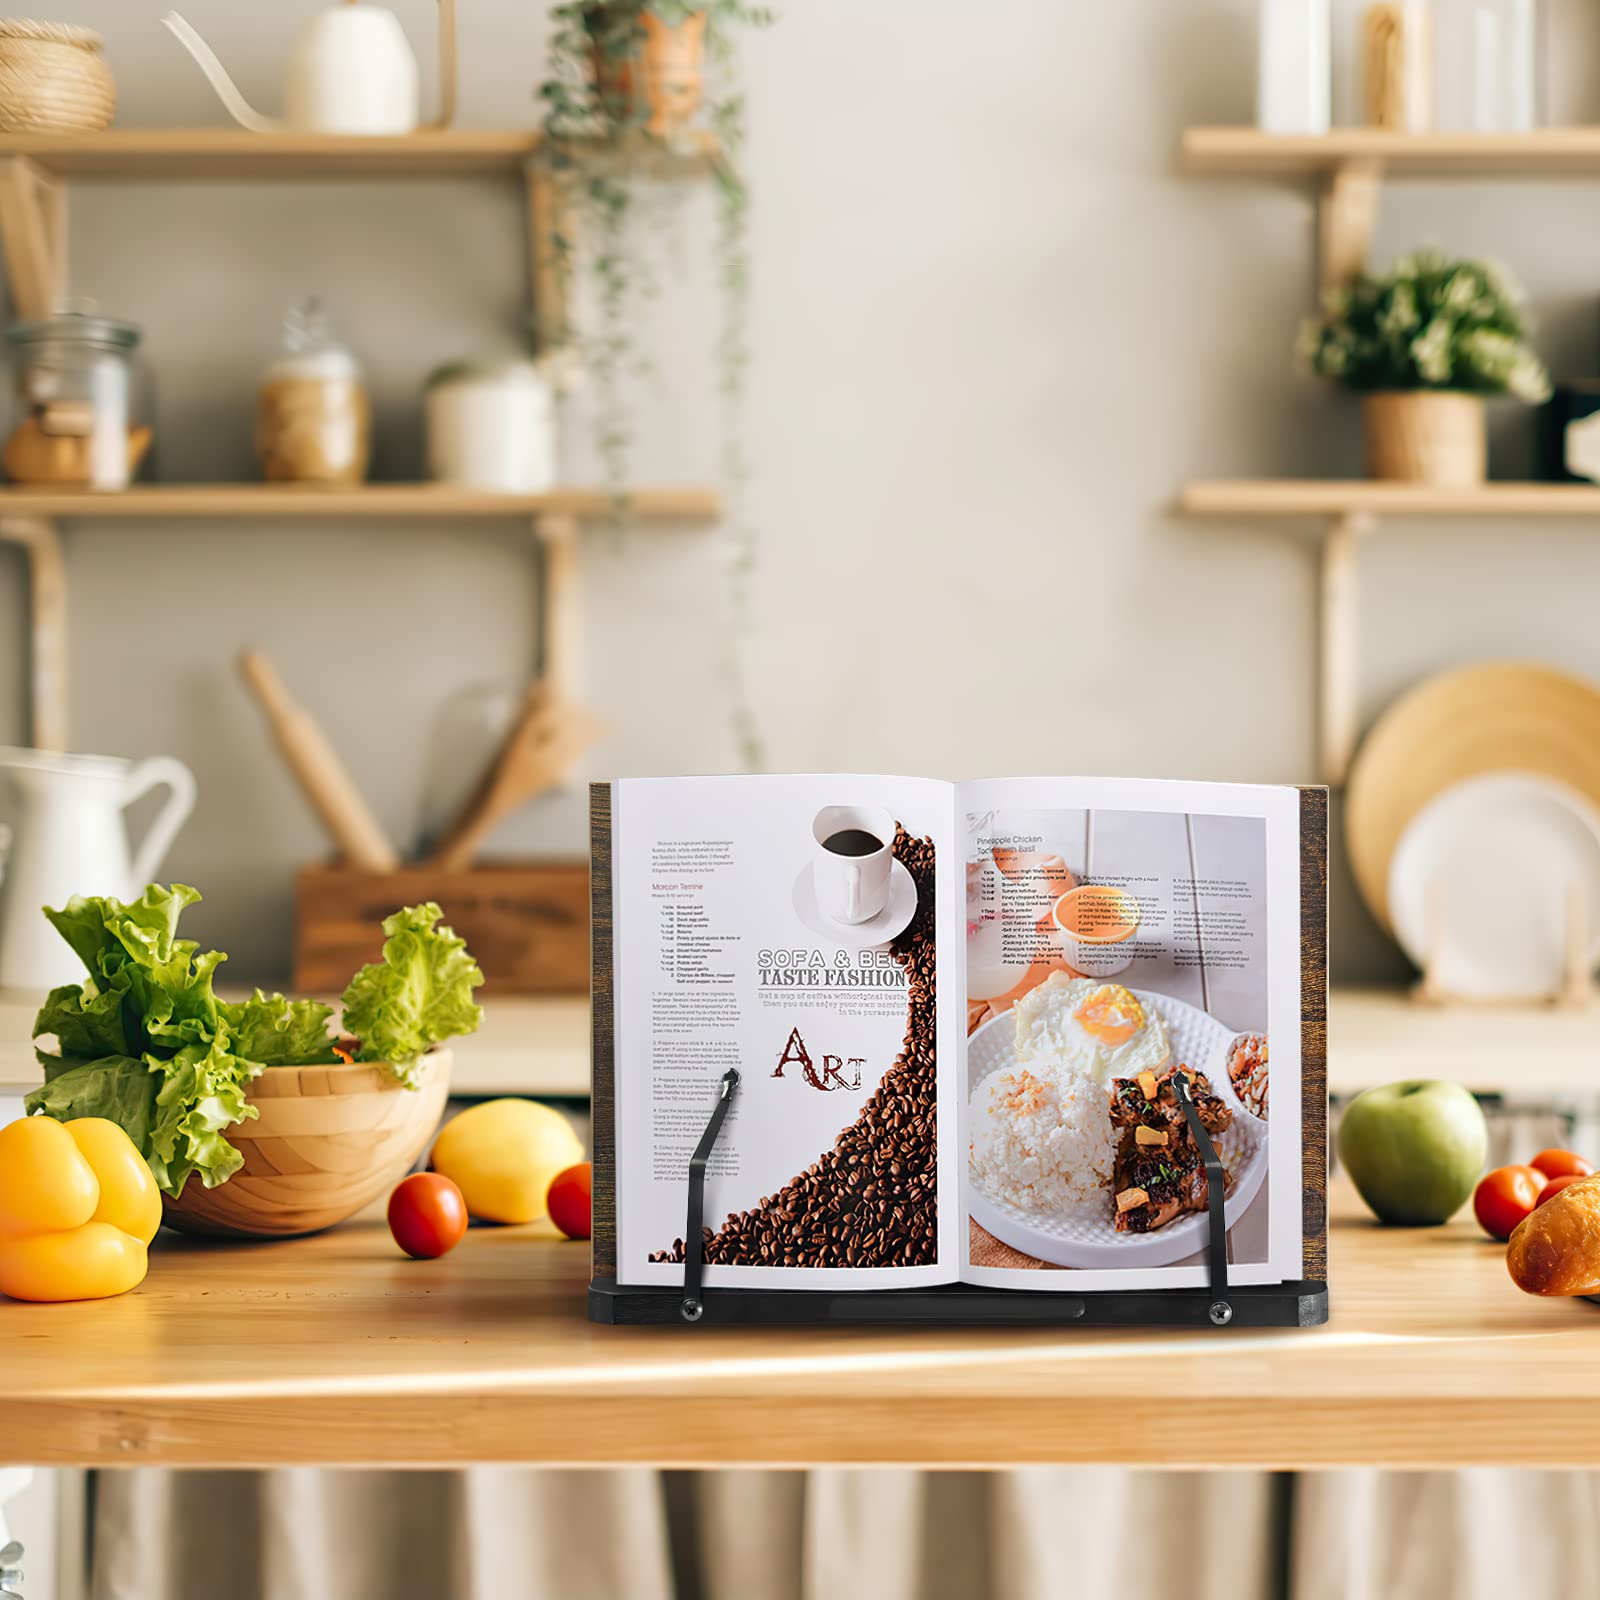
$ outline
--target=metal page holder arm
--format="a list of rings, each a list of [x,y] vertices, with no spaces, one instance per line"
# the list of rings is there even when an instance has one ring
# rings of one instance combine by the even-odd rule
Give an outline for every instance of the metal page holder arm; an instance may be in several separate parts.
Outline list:
[[[704,1316],[702,1285],[704,1269],[704,1193],[706,1170],[741,1080],[737,1069],[729,1069],[720,1080],[718,1099],[689,1163],[683,1294],[678,1311],[683,1322],[696,1323]],[[1199,1117],[1187,1077],[1176,1073],[1173,1080],[1178,1101],[1206,1171],[1208,1191],[1208,1271],[1212,1302],[1209,1308],[1210,1321],[1221,1328],[1232,1321],[1234,1308],[1230,1305],[1225,1206],[1226,1169]]]
[[[1208,1311],[1212,1323],[1220,1327],[1232,1322],[1233,1310],[1228,1298],[1229,1290],[1225,1205],[1226,1169],[1202,1124],[1193,1100],[1188,1075],[1175,1071],[1172,1079],[1177,1097],[1196,1147],[1200,1154],[1207,1174],[1209,1234],[1207,1252],[1210,1287],[1213,1299]]]
[[[699,1321],[704,1312],[701,1287],[704,1263],[703,1215],[706,1168],[741,1080],[737,1069],[730,1068],[721,1079],[717,1103],[689,1163],[687,1217],[685,1239],[684,1295],[679,1308],[682,1319],[690,1324]]]

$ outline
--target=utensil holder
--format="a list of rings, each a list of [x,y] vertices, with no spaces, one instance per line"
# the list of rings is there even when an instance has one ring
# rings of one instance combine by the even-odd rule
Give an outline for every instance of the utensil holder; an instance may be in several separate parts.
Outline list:
[[[432,900],[441,906],[445,920],[463,938],[485,974],[484,994],[570,995],[588,993],[590,976],[589,866],[582,861],[492,861],[457,871],[420,864],[377,873],[334,861],[302,867],[296,881],[295,987],[303,993],[338,994],[361,965],[382,958],[381,920],[406,905]]]

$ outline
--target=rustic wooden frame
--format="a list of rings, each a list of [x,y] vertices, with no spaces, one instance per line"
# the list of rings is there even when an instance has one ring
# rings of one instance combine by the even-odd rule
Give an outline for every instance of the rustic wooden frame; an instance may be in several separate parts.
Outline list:
[[[1327,959],[1328,937],[1327,894],[1328,789],[1324,787],[1303,787],[1300,792],[1302,1195],[1302,1270],[1305,1280],[1326,1282],[1327,1272]]]

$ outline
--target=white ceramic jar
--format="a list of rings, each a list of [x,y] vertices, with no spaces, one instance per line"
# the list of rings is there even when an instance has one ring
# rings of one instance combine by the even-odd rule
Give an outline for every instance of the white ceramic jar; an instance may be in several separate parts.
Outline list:
[[[1259,26],[1258,125],[1263,131],[1276,134],[1318,135],[1329,132],[1331,116],[1331,32],[1329,0],[1260,0]]]
[[[441,369],[429,379],[426,389],[427,454],[430,474],[439,481],[488,490],[515,493],[544,493],[554,486],[558,472],[554,390],[532,361],[512,359],[500,362],[459,364]]]

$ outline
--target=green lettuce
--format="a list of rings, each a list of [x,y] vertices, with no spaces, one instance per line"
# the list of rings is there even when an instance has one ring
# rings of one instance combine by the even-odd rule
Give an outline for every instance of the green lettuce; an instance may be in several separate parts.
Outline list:
[[[64,1121],[80,1117],[99,1117],[119,1124],[148,1161],[160,1076],[142,1059],[120,1054],[79,1062],[65,1057],[44,1057],[47,1075],[46,1085],[26,1096],[26,1110]]]
[[[484,982],[483,974],[454,929],[440,923],[442,912],[438,904],[429,902],[396,912],[382,923],[386,939],[381,962],[367,965],[357,973],[343,995],[343,1028],[360,1042],[355,1059],[387,1064],[404,1085],[413,1089],[421,1081],[426,1051],[447,1039],[477,1030],[483,1011],[472,999],[472,990]]]
[[[62,911],[46,908],[45,914],[88,969],[83,984],[53,989],[35,1020],[34,1036],[55,1035],[57,1050],[37,1052],[47,1081],[25,1099],[26,1110],[64,1121],[95,1115],[119,1123],[142,1153],[162,1190],[177,1197],[192,1174],[209,1188],[227,1180],[243,1161],[222,1135],[226,1128],[257,1115],[244,1096],[264,1065],[239,1054],[213,991],[214,970],[225,957],[177,936],[178,917],[201,896],[186,885],[150,885],[136,902],[124,903],[111,897],[74,897]]]
[[[99,1116],[119,1124],[144,1156],[162,1191],[177,1197],[193,1175],[209,1189],[227,1180],[243,1163],[225,1132],[258,1114],[247,1098],[250,1083],[267,1067],[330,1064],[339,1059],[329,1029],[331,1005],[256,991],[242,1002],[223,1001],[214,994],[214,973],[225,957],[178,936],[178,918],[201,897],[186,885],[151,885],[131,904],[108,897],[74,897],[64,909],[43,912],[87,968],[84,982],[51,990],[36,1019],[33,1037],[54,1036],[57,1048],[36,1050],[46,1082],[25,1098],[26,1110],[62,1121]],[[471,994],[484,977],[460,938],[440,923],[440,908],[432,903],[402,910],[384,921],[384,959],[359,971],[344,995],[344,1028],[359,1040],[355,1059],[385,1065],[407,1089],[419,1086],[426,1051],[450,1037],[476,1030],[482,1015]]]
[[[259,1063],[246,1062],[231,1051],[229,1029],[222,1023],[214,1040],[185,1045],[176,1055],[160,1063],[161,1082],[157,1092],[146,1157],[161,1189],[179,1196],[189,1176],[197,1171],[207,1189],[227,1180],[243,1163],[243,1158],[223,1136],[225,1129],[260,1114],[245,1100],[247,1084],[263,1070]]]
[[[236,1053],[263,1066],[290,1066],[332,1064],[337,1061],[328,1026],[334,1007],[314,1000],[291,1000],[278,993],[268,996],[258,989],[244,1002],[219,1001],[219,1010],[231,1030]]]

